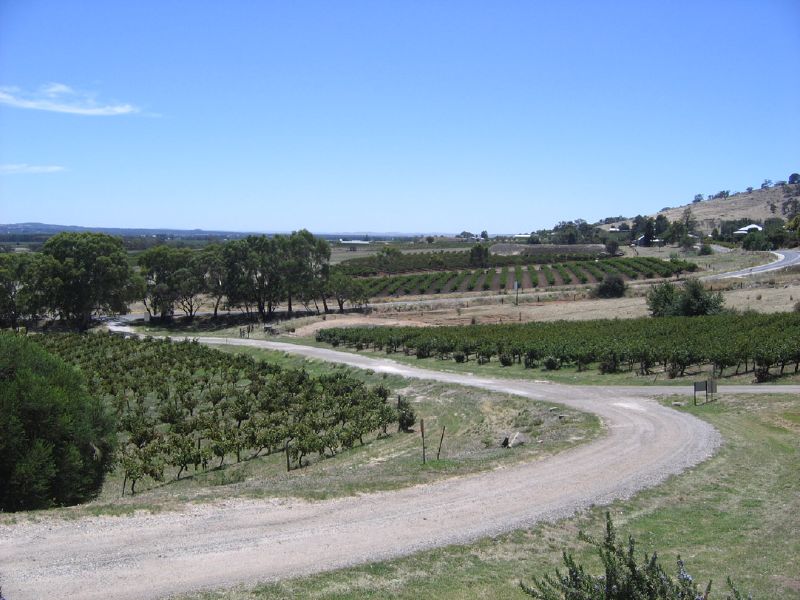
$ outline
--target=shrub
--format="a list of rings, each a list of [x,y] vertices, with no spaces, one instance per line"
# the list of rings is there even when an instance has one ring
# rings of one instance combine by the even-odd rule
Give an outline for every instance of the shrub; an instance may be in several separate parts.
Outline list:
[[[636,555],[635,540],[630,536],[626,542],[617,541],[616,534],[610,514],[606,513],[606,532],[603,541],[598,541],[581,532],[578,538],[595,548],[604,568],[604,575],[591,575],[579,564],[569,552],[564,551],[563,560],[566,572],[556,569],[555,575],[549,574],[540,579],[534,578],[531,587],[520,581],[521,588],[527,595],[540,600],[674,600],[678,599],[701,600],[709,598],[711,582],[704,588],[699,588],[685,568],[683,561],[678,555],[676,578],[671,577],[660,563],[656,552],[651,556],[644,554],[640,560]],[[734,586],[728,577],[728,585],[732,591],[727,600],[744,600],[744,596]]]
[[[619,357],[614,351],[607,351],[602,356],[599,363],[599,371],[603,374],[615,373],[619,371]]]
[[[668,316],[672,314],[674,304],[677,292],[676,288],[673,284],[666,282],[654,285],[647,294],[647,304],[652,316],[657,317]]]
[[[711,246],[708,244],[702,244],[699,251],[699,255],[711,255],[713,252]]]
[[[626,285],[623,279],[620,275],[612,274],[608,274],[604,278],[596,287],[594,291],[594,296],[601,298],[616,298],[624,296],[626,289]]]
[[[770,249],[770,243],[765,234],[759,231],[752,231],[743,238],[742,245],[745,250],[756,251],[765,251]]]
[[[560,361],[556,357],[552,356],[546,356],[543,360],[543,365],[546,370],[556,370],[560,369]]]
[[[416,418],[415,413],[408,400],[401,396],[398,396],[397,404],[398,424],[398,431],[409,432],[411,427],[415,424]]]
[[[677,288],[673,284],[666,282],[653,286],[647,295],[647,304],[652,316],[656,317],[669,316],[697,316],[719,314],[723,309],[724,299],[721,293],[715,293],[705,290],[701,282],[695,279],[687,280],[682,290]]]
[[[513,365],[513,358],[511,354],[504,352],[499,355],[499,360],[502,366],[507,367]]]
[[[0,334],[0,423],[4,424],[0,445],[0,510],[11,511],[44,508],[56,505],[72,505],[91,498],[98,492],[113,461],[115,425],[99,401],[89,396],[82,376],[59,359],[22,337]]]

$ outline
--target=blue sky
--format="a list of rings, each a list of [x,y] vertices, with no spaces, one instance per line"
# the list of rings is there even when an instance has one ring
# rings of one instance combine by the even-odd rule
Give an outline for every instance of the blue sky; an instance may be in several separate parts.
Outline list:
[[[688,202],[695,194],[757,187],[764,178],[779,180],[800,169],[800,4],[795,0],[660,2],[639,1],[515,2],[421,1],[307,2],[213,1],[131,2],[0,0],[0,223],[31,221],[95,226],[192,228],[265,231],[310,231],[517,232],[548,227],[561,220],[647,213]]]

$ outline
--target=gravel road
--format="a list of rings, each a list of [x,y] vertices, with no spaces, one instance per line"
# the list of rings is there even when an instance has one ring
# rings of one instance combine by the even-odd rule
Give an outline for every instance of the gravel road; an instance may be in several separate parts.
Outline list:
[[[800,251],[791,249],[782,249],[771,252],[776,258],[773,262],[763,265],[739,270],[701,277],[700,279],[704,281],[711,281],[729,278],[742,278],[786,269],[800,265]]]
[[[434,379],[555,402],[599,415],[608,433],[600,439],[541,461],[401,490],[316,502],[293,499],[239,500],[189,507],[178,513],[116,517],[92,517],[69,521],[46,518],[0,527],[0,585],[8,600],[36,598],[125,599],[155,598],[197,590],[286,578],[414,553],[420,550],[470,540],[568,516],[583,507],[610,502],[656,484],[710,457],[721,442],[718,433],[708,423],[658,404],[647,396],[664,392],[675,393],[681,388],[577,387],[436,372],[332,350],[256,340],[234,340],[238,344],[266,347],[414,378]],[[219,344],[225,340],[200,337],[202,343]],[[800,386],[780,386],[777,391],[800,391]]]

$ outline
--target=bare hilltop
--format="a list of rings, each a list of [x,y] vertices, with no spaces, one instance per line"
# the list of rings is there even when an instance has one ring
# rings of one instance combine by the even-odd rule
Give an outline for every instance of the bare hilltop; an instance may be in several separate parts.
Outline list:
[[[697,222],[698,229],[705,233],[709,233],[715,228],[721,228],[722,221],[733,221],[743,219],[748,219],[762,223],[771,218],[781,218],[788,221],[800,213],[800,183],[779,182],[773,185],[766,181],[760,189],[749,188],[743,192],[732,192],[723,190],[708,197],[696,196],[694,201],[677,207],[666,207],[649,216],[664,215],[670,222],[679,220],[687,208],[691,208],[692,213]],[[632,223],[629,219],[605,226],[619,225],[624,222]]]

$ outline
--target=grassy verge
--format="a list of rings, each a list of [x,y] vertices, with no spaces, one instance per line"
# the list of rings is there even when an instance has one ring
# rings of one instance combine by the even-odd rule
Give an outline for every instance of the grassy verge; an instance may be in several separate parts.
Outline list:
[[[715,457],[701,465],[629,500],[615,503],[609,508],[620,533],[634,535],[639,552],[658,552],[667,566],[680,554],[696,581],[704,582],[713,578],[712,598],[724,598],[724,580],[729,574],[740,589],[751,591],[756,599],[800,598],[800,512],[797,507],[800,488],[796,467],[800,462],[800,399],[792,395],[723,397],[719,403],[685,409],[717,426],[726,442]],[[562,547],[572,549],[581,560],[600,570],[575,538],[580,528],[601,538],[605,508],[596,508],[554,524],[547,524],[470,544],[423,552],[410,557],[245,589],[203,594],[192,597],[219,600],[245,600],[287,598],[429,598],[445,599],[524,598],[516,582],[550,571],[560,563]]]
[[[400,394],[410,401],[417,417],[425,420],[427,432],[436,432],[435,441],[430,436],[427,442],[429,461],[421,465],[421,442],[419,433],[402,433],[391,430],[387,436],[373,435],[365,438],[365,443],[326,459],[311,457],[309,466],[287,472],[284,453],[261,456],[215,469],[192,471],[175,481],[173,473],[165,473],[164,483],[143,479],[136,495],[120,497],[123,480],[121,472],[110,473],[97,500],[82,506],[25,514],[25,518],[44,516],[71,518],[99,515],[125,515],[140,510],[154,512],[179,508],[189,502],[208,502],[234,497],[296,497],[315,500],[400,488],[510,465],[520,461],[538,460],[600,435],[602,426],[596,417],[563,407],[556,412],[548,410],[552,404],[466,387],[412,380],[315,361],[308,361],[293,355],[250,348],[228,347],[221,350],[244,353],[289,367],[304,367],[312,374],[330,373],[332,369],[348,369],[349,373],[371,385],[382,384],[392,389],[391,402]],[[503,438],[517,432],[526,433],[531,442],[508,451],[500,447]],[[445,434],[440,460],[435,460],[440,432],[444,425]],[[0,522],[22,518],[18,516],[0,516]]]

